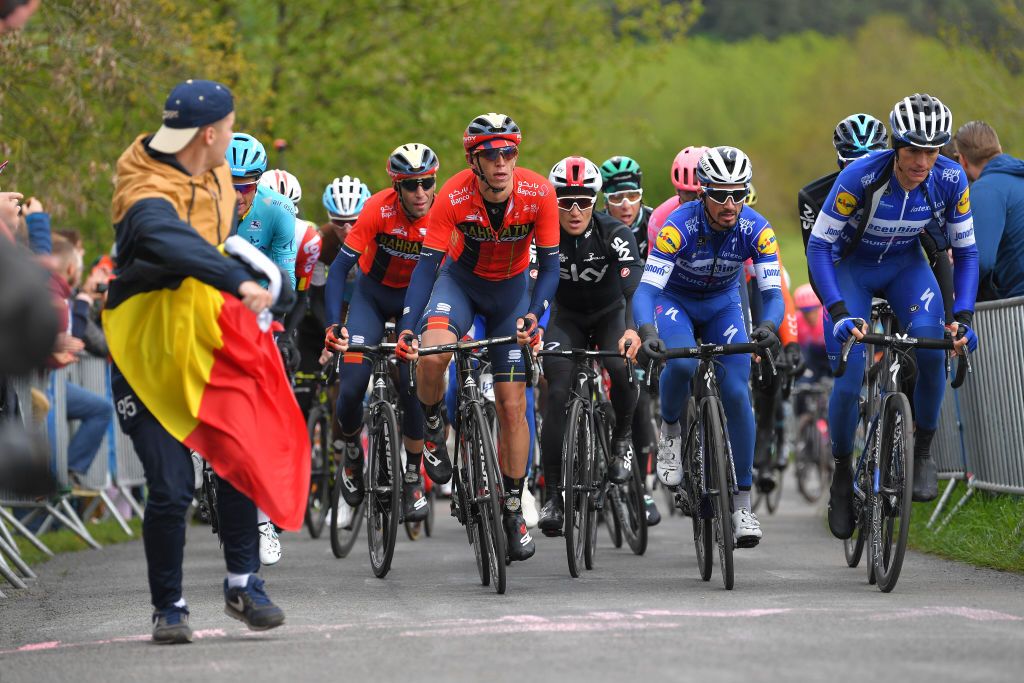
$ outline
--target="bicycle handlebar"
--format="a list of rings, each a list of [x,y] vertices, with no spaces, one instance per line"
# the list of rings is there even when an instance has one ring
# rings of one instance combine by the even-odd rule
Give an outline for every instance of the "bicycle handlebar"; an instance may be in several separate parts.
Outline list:
[[[833,376],[837,378],[844,376],[847,365],[849,353],[854,343],[860,343],[893,348],[899,350],[908,350],[912,348],[930,349],[952,351],[955,347],[955,342],[951,339],[918,338],[903,334],[884,334],[868,333],[860,340],[851,335],[844,343],[841,352],[838,366]],[[956,370],[951,385],[952,389],[959,388],[963,383],[967,374],[971,369],[968,352],[966,346],[957,354],[958,358]]]
[[[621,358],[626,362],[629,385],[635,385],[634,362],[627,356],[616,351],[575,348],[570,349],[553,349],[541,350],[537,352],[536,356],[549,356],[566,358],[570,358],[576,360],[587,358],[595,359],[598,358]]]

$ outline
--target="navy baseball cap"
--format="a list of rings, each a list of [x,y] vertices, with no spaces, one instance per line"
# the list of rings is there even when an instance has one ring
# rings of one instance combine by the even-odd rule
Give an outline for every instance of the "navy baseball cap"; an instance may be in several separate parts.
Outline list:
[[[175,86],[166,100],[163,112],[163,124],[149,143],[149,147],[159,152],[173,154],[182,150],[192,139],[201,127],[212,124],[228,116],[234,109],[232,93],[226,85],[214,81],[190,79]]]

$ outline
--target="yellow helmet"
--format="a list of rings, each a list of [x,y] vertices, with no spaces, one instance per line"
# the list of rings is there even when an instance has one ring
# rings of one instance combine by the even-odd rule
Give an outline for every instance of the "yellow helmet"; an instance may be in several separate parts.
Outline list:
[[[749,192],[744,200],[745,204],[753,208],[757,203],[758,198],[755,186],[751,183],[749,186]]]

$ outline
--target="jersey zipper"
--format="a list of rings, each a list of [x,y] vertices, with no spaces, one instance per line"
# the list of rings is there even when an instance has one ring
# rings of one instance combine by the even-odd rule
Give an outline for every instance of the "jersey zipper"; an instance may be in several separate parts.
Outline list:
[[[901,223],[904,218],[905,209],[909,198],[910,192],[904,189],[905,194],[899,219]],[[897,234],[893,234],[890,239],[885,249],[880,255],[877,262],[880,264],[891,246]]]

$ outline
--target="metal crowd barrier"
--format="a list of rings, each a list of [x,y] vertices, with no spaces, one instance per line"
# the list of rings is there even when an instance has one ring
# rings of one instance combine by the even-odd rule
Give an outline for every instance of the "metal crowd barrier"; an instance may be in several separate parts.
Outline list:
[[[947,389],[942,416],[933,446],[941,476],[950,480],[929,522],[934,525],[958,481],[966,479],[968,490],[938,528],[944,526],[952,515],[966,503],[976,490],[1024,495],[1024,358],[1021,341],[1024,336],[1024,296],[1011,299],[980,303],[976,309],[975,326],[980,342],[978,351],[972,356],[972,371],[961,390]]]

